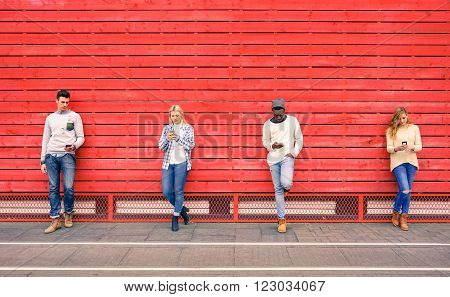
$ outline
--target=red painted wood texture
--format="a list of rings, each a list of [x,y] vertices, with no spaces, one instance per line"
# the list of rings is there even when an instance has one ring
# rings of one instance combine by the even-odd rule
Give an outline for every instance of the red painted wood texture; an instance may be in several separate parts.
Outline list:
[[[421,128],[424,150],[418,154],[420,166],[414,186],[415,193],[450,193],[450,116],[449,78],[450,54],[450,4],[447,0],[293,1],[240,0],[222,1],[187,0],[125,1],[50,1],[12,0],[0,2],[0,192],[47,192],[46,177],[39,172],[40,145],[45,117],[55,109],[54,97],[57,89],[68,88],[72,93],[71,108],[80,113],[85,125],[86,143],[78,152],[76,191],[81,192],[131,193],[140,192],[160,192],[161,158],[157,143],[169,106],[176,103],[182,106],[195,130],[197,145],[193,152],[193,169],[188,178],[186,192],[272,192],[273,188],[261,141],[262,125],[270,116],[270,100],[283,96],[287,102],[287,112],[299,118],[304,134],[305,147],[296,163],[294,192],[317,193],[390,193],[396,190],[393,176],[389,171],[389,156],[385,148],[385,128],[395,108],[404,105],[410,112],[410,119]]]

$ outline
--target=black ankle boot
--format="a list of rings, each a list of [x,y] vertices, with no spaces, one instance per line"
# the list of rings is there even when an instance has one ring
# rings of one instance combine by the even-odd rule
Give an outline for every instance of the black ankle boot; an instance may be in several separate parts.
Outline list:
[[[172,231],[176,232],[177,231],[179,230],[179,224],[178,222],[179,216],[172,216],[172,225],[171,227]]]
[[[188,224],[190,220],[188,213],[189,212],[189,208],[188,208],[184,206],[183,207],[180,213],[180,214],[184,221],[184,224],[187,225],[188,225]]]

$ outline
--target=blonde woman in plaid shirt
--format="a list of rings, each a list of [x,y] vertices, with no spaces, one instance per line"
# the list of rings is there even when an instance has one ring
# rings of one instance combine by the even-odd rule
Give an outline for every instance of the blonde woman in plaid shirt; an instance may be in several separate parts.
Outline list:
[[[188,208],[183,205],[184,201],[184,188],[188,171],[192,168],[191,157],[191,151],[195,145],[193,127],[187,123],[184,117],[184,113],[179,105],[172,105],[169,110],[169,125],[164,126],[161,137],[159,141],[159,148],[164,152],[164,156],[162,168],[162,190],[164,195],[174,207],[174,212],[172,218],[172,231],[178,231],[179,227],[178,221],[180,214],[186,225],[189,223]]]

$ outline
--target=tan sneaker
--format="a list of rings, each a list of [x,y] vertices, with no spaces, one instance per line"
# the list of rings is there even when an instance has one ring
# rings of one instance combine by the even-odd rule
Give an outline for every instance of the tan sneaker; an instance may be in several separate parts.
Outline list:
[[[280,233],[284,233],[286,232],[287,226],[286,219],[278,219],[278,232]]]
[[[55,218],[57,219],[52,219],[51,225],[46,229],[45,229],[44,233],[47,234],[52,233],[61,228],[61,224],[59,220],[59,218]]]
[[[401,214],[400,219],[400,228],[404,231],[408,231],[408,226],[407,222],[408,214]]]
[[[73,213],[70,214],[64,213],[64,226],[67,228],[71,228],[73,225],[72,219],[73,217]]]
[[[392,224],[397,227],[400,225],[400,213],[398,212],[393,211],[392,216]]]

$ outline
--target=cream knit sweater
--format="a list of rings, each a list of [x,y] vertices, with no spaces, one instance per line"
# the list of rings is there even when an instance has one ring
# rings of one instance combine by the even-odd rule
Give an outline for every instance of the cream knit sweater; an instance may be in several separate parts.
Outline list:
[[[396,167],[404,163],[409,163],[419,168],[418,160],[416,153],[422,150],[422,144],[420,132],[419,127],[413,124],[409,124],[409,125],[401,127],[397,130],[397,135],[393,138],[390,136],[389,131],[386,132],[387,150],[390,154],[390,169],[391,171]],[[394,152],[394,147],[401,146],[403,141],[406,141],[408,146],[414,146],[414,151],[400,151]]]

